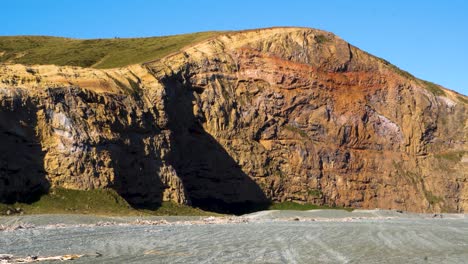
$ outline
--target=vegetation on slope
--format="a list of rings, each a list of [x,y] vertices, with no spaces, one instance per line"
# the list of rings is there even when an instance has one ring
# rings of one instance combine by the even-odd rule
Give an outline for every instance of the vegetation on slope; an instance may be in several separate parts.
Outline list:
[[[86,40],[55,37],[39,36],[10,36],[0,37],[0,63],[17,63],[26,65],[41,64],[49,64],[99,68],[103,69],[108,68],[114,68],[127,66],[133,64],[137,64],[159,59],[172,53],[179,51],[184,47],[213,37],[223,32],[210,31],[212,32],[203,32],[160,37],[138,38],[90,39]],[[445,95],[444,90],[440,86],[430,82],[420,80],[423,86],[435,95]],[[409,73],[395,66],[383,59],[376,57],[376,58],[402,76],[414,80],[419,80]],[[324,43],[330,40],[324,35],[318,35],[316,38],[317,43]],[[374,56],[366,52],[369,56]]]
[[[371,54],[364,51],[364,53],[370,56],[375,58],[386,66],[393,70],[394,72],[407,79],[419,82],[422,86],[424,88],[435,95],[436,96],[445,96],[446,94],[442,87],[443,86],[438,85],[434,83],[417,78],[415,76],[408,72],[399,68],[388,61],[384,59]]]
[[[183,215],[200,216],[219,215],[215,213],[204,211],[200,209],[184,205],[180,205],[170,202],[163,202],[161,206],[155,209],[137,209],[133,208],[119,195],[114,190],[108,189],[88,190],[88,191],[57,188],[49,191],[48,194],[41,196],[39,200],[31,203],[0,204],[0,215],[15,214],[19,213],[30,214],[80,214],[132,216],[145,215]]]
[[[172,202],[163,202],[160,207],[153,209],[137,209],[133,208],[118,194],[113,189],[81,190],[73,190],[61,188],[50,189],[48,194],[41,196],[39,200],[29,203],[0,204],[0,215],[27,214],[81,214],[104,215],[135,216],[150,215],[165,216],[169,215],[192,216],[216,216],[220,215],[219,213],[211,212],[184,205],[180,205]],[[351,212],[352,208],[333,207],[310,204],[300,204],[292,202],[283,202],[281,203],[272,203],[266,208],[260,209],[277,210],[297,210],[301,211],[319,209],[343,209]]]
[[[464,151],[451,151],[449,152],[439,153],[434,155],[436,158],[448,160],[454,162],[460,162],[464,155],[465,154],[468,152]]]
[[[158,59],[177,51],[188,45],[202,41],[219,34],[219,32],[202,32],[200,33],[186,34],[162,37],[140,38],[91,39],[87,40],[38,36],[22,36],[0,37],[0,63],[16,63],[28,65],[37,64],[49,64],[101,68],[112,68],[130,65]]]

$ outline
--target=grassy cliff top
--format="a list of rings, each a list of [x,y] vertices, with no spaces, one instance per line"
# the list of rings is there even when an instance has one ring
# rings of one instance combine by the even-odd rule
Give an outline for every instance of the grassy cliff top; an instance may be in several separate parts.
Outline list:
[[[16,36],[0,37],[0,63],[15,63],[28,65],[37,64],[49,64],[101,68],[116,68],[158,59],[177,51],[184,47],[207,39],[217,35],[221,32],[203,32],[198,33],[159,37],[141,38],[90,39],[86,40],[54,37],[36,36]]]

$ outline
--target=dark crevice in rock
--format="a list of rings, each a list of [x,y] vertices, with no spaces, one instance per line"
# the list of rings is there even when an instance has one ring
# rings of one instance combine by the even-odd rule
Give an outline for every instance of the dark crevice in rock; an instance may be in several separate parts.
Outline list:
[[[28,98],[20,98],[24,102],[17,103],[15,98],[10,98],[1,102],[0,115],[0,202],[6,203],[25,202],[29,203],[38,200],[42,194],[47,193],[50,187],[44,168],[44,153],[41,148],[40,139],[37,137],[35,129],[37,122],[36,114],[37,110],[36,104]]]
[[[262,190],[249,176],[244,173],[236,162],[216,139],[204,130],[202,126],[194,115],[192,109],[194,98],[193,90],[190,83],[184,81],[188,79],[183,77],[181,72],[177,75],[169,76],[162,80],[166,90],[165,107],[168,118],[168,126],[171,131],[171,150],[168,155],[170,164],[174,167],[184,186],[192,205],[199,208],[216,212],[240,214],[267,207],[268,201]]]

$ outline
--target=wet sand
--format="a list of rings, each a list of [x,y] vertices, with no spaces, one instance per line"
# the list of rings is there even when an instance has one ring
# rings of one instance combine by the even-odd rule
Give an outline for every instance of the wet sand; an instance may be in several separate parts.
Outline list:
[[[105,217],[74,215],[47,215],[0,217],[0,254],[11,254],[17,257],[25,257],[29,255],[44,256],[84,255],[71,262],[76,263],[465,263],[468,258],[468,216],[457,214],[431,215],[398,213],[394,211],[372,210],[357,210],[353,212],[338,210],[317,210],[304,212],[294,211],[265,211],[238,217],[209,218],[203,217]]]

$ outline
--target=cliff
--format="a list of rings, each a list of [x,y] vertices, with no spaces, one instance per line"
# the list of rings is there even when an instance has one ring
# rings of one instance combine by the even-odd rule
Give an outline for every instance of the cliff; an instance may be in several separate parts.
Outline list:
[[[134,206],[154,205],[170,200],[212,210],[238,212],[271,201],[290,201],[362,208],[387,208],[423,212],[466,212],[468,208],[468,192],[467,97],[426,81],[422,81],[386,62],[354,47],[331,33],[307,28],[272,28],[221,34],[154,61],[120,68],[103,70],[67,66],[2,64],[0,70],[0,197],[3,202],[28,201],[52,187],[79,189],[113,188]]]

